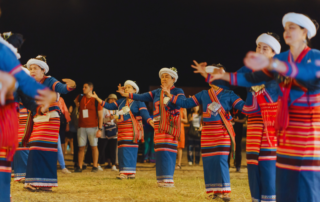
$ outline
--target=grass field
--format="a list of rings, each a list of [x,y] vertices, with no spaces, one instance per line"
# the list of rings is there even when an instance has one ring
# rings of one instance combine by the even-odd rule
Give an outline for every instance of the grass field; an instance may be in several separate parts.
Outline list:
[[[23,189],[23,184],[12,181],[11,187],[12,199],[13,202],[56,202],[54,201],[73,202],[120,201],[154,201],[158,202],[167,201],[181,202],[206,201],[211,201],[206,198],[204,181],[202,163],[198,166],[187,166],[186,153],[184,153],[183,159],[182,170],[176,170],[174,176],[175,188],[157,188],[156,178],[155,164],[145,163],[137,163],[137,172],[135,180],[118,180],[115,178],[118,173],[109,169],[96,173],[91,173],[91,166],[81,173],[63,174],[58,169],[58,188],[54,188],[52,193],[37,192],[33,193]],[[233,202],[251,202],[246,169],[244,158],[242,167],[240,173],[235,172],[235,168],[230,168],[231,186],[232,189],[231,196]],[[72,172],[73,170],[71,159],[71,155],[67,155],[66,159],[67,166]],[[223,201],[219,199],[213,201]]]

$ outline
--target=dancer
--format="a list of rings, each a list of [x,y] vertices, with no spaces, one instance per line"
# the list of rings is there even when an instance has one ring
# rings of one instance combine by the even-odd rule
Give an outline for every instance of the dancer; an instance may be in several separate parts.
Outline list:
[[[126,93],[120,85],[118,91],[123,97],[128,97],[134,100],[149,102],[153,102],[154,112],[154,125],[155,133],[154,137],[156,158],[156,171],[158,186],[161,187],[174,187],[174,182],[173,177],[175,169],[175,165],[177,152],[177,141],[179,138],[181,127],[180,107],[174,104],[168,102],[169,97],[165,97],[163,92],[161,88],[151,91],[147,93],[140,94]],[[177,82],[178,76],[176,68],[172,67],[173,68],[162,68],[159,73],[159,76],[161,80],[161,85],[169,88],[171,94],[179,96],[185,97],[183,90],[174,86],[173,84]]]
[[[202,105],[203,109],[203,126],[201,138],[201,146],[203,162],[206,190],[210,198],[221,198],[225,201],[229,201],[231,189],[228,162],[228,157],[230,149],[230,143],[232,147],[231,149],[234,154],[235,150],[235,135],[231,122],[232,118],[230,112],[232,108],[242,110],[244,103],[233,91],[223,89],[215,85],[211,85],[210,90],[205,90],[198,93],[190,98],[186,99],[185,97],[179,96],[171,95],[168,87],[163,87],[163,91],[170,99],[171,103],[184,108],[191,108],[197,106]]]
[[[25,181],[26,183],[25,188],[31,191],[37,191],[37,187],[41,191],[52,191],[52,187],[58,187],[57,180],[57,143],[59,135],[60,120],[59,113],[60,109],[57,100],[51,104],[48,111],[44,111],[40,108],[37,109],[34,119],[34,124],[33,131],[31,135],[29,143],[30,149],[27,165],[26,177]],[[76,85],[74,81],[70,79],[62,79],[67,84],[62,84],[53,77],[45,76],[49,71],[49,67],[44,56],[39,55],[35,58],[30,59],[27,64],[31,76],[38,82],[48,87],[56,92],[65,94],[75,89]]]
[[[290,50],[277,55],[271,60],[262,55],[250,52],[247,55],[244,61],[246,66],[255,70],[263,69],[262,71],[258,71],[251,73],[231,75],[231,79],[243,80],[246,85],[250,85],[265,83],[270,80],[274,79],[279,83],[282,94],[278,102],[278,109],[276,123],[276,128],[279,132],[278,139],[279,143],[277,151],[276,192],[278,202],[287,201],[306,201],[311,202],[320,200],[319,189],[320,170],[319,149],[316,145],[319,140],[318,136],[319,130],[317,126],[320,122],[316,116],[320,112],[318,98],[320,90],[319,86],[320,80],[299,80],[287,78],[277,73],[277,67],[283,65],[283,61],[287,66],[305,68],[313,64],[315,61],[320,59],[320,51],[308,47],[307,43],[311,38],[315,36],[318,26],[317,22],[302,14],[294,13],[289,13],[284,16],[282,21],[284,28],[284,37],[286,44],[290,46]],[[220,77],[220,75],[213,75],[213,77]],[[266,67],[273,72],[267,71]],[[290,73],[295,74],[295,72]]]
[[[276,158],[277,140],[274,126],[277,107],[277,102],[280,91],[279,87],[276,81],[272,80],[262,85],[254,86],[251,85],[247,86],[247,94],[246,103],[242,111],[244,114],[248,115],[246,148],[247,156],[247,160],[248,176],[251,195],[253,201],[276,201],[275,175],[276,169]],[[281,47],[278,34],[272,33],[263,33],[256,39],[256,53],[264,54],[267,58],[271,58],[280,53]],[[226,72],[222,74],[224,79],[234,86],[242,86],[243,80],[239,79],[233,79],[228,75],[234,75],[253,72],[250,69],[244,66],[237,71],[236,73],[232,74]],[[195,61],[195,65],[192,65],[201,75],[205,77],[207,82],[210,82],[211,77],[212,76],[205,71],[205,64],[199,64]],[[218,79],[213,82],[219,81]]]
[[[93,96],[104,108],[111,110],[119,110],[119,114],[120,116],[117,121],[118,127],[118,148],[119,168],[120,174],[116,177],[119,179],[135,179],[136,170],[136,166],[138,151],[138,142],[143,140],[143,131],[142,118],[148,123],[153,126],[153,122],[148,113],[145,103],[128,99],[123,98],[116,101],[112,103],[105,102],[100,99],[94,91]],[[123,88],[125,93],[132,93],[135,95],[139,92],[139,88],[137,84],[131,80],[127,80],[124,84]]]

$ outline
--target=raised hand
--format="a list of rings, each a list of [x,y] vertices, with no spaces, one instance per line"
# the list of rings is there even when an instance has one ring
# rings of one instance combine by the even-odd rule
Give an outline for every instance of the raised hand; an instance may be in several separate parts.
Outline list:
[[[165,86],[161,85],[161,87],[164,93],[167,97],[171,98],[172,96],[170,92],[170,88],[167,86]]]
[[[199,73],[204,77],[206,78],[207,77],[207,73],[206,73],[205,69],[207,65],[207,63],[205,62],[199,63],[195,60],[193,60],[193,61],[195,65],[191,65],[191,67],[195,69],[194,73]]]
[[[251,51],[250,52],[249,51],[244,59],[244,65],[251,69],[256,71],[261,70],[269,66],[270,64],[270,59],[269,59],[265,56],[261,54]]]
[[[66,83],[68,87],[75,88],[76,88],[76,84],[75,81],[74,81],[70,79],[62,79],[62,81]]]
[[[211,83],[212,81],[217,80],[223,79],[223,78],[225,75],[226,74],[222,68],[215,70],[213,74],[212,72],[210,75],[210,79],[209,82]]]
[[[126,93],[125,94],[124,87],[121,86],[121,84],[118,85],[118,90],[115,92],[117,92],[123,96],[124,97],[129,97],[129,95],[130,94]]]
[[[51,103],[55,102],[57,98],[57,94],[54,92],[46,88],[47,89],[39,90],[37,91],[39,95],[35,97],[36,101],[37,104],[42,106],[42,111],[47,111]]]
[[[13,76],[5,72],[0,71],[0,101],[1,105],[5,105],[6,99],[6,95],[9,93],[14,91],[15,85],[16,80],[15,79]]]
[[[93,91],[92,96],[93,98],[98,99],[99,98],[97,94],[96,95],[95,91]]]

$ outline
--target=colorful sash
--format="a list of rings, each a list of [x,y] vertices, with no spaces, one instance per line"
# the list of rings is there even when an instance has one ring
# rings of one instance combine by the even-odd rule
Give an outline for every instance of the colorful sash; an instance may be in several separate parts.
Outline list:
[[[289,111],[288,107],[290,91],[293,84],[299,87],[304,91],[307,90],[299,84],[295,79],[287,78],[286,77],[285,81],[280,84],[280,88],[283,94],[282,98],[280,95],[278,102],[277,119],[275,126],[276,130],[280,131],[284,131],[283,136],[283,140],[285,143],[285,131],[289,124]],[[295,63],[300,63],[305,56],[311,49],[307,46],[306,47],[300,54],[296,60],[297,61],[293,61],[293,59],[291,55],[290,51],[288,57],[288,62],[292,63],[297,62]]]
[[[231,143],[231,151],[233,159],[235,159],[235,152],[236,148],[235,139],[235,133],[232,125],[230,121],[228,121],[226,117],[228,117],[229,116],[221,104],[213,88],[212,87],[209,91],[208,89],[208,93],[212,102],[220,103],[221,107],[218,111],[219,114],[223,122],[225,127],[227,130],[230,137]]]
[[[163,102],[164,97],[164,93],[162,89],[161,91],[160,96],[160,122],[159,133],[163,133],[172,135],[177,140],[181,139],[180,138],[181,128],[181,118],[180,113],[178,114],[171,114],[169,110],[167,111],[166,112],[165,106]]]
[[[273,103],[268,103],[265,98],[266,93],[265,88],[264,88],[259,91],[255,93],[259,106],[260,106],[261,114],[265,128],[264,126],[264,129],[266,133],[267,139],[270,146],[273,146],[270,140],[268,132],[268,128],[270,127],[274,127],[277,114],[278,104],[277,102]]]
[[[138,143],[139,140],[143,140],[141,141],[144,142],[144,135],[143,128],[141,124],[141,123],[138,122],[135,117],[131,111],[131,109],[129,112],[133,127],[133,141],[134,143]],[[130,109],[129,101],[128,99],[126,102],[126,104]]]
[[[19,122],[17,110],[17,103],[10,103],[3,106],[0,106],[0,148],[2,147],[6,147],[7,149],[7,155],[6,157],[8,161],[11,161],[18,146],[18,136]]]
[[[24,133],[24,135],[21,142],[21,145],[18,145],[22,147],[27,147],[27,145],[29,141],[31,134],[33,130],[33,122],[32,113],[33,112],[29,111],[27,119],[25,128]]]

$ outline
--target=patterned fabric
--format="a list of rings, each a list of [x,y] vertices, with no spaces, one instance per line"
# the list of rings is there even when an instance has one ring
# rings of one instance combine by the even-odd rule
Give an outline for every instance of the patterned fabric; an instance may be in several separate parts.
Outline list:
[[[59,134],[60,122],[60,118],[50,118],[49,122],[38,122],[34,124],[34,128],[29,142],[30,150],[27,164],[26,179],[26,183],[30,183],[32,186],[39,187],[57,187],[57,165],[56,167],[57,159],[57,143]]]
[[[6,160],[7,156],[7,148],[1,147],[3,148],[0,148],[0,189],[0,200],[4,202],[10,202],[10,191],[11,173],[11,162]]]
[[[122,122],[118,124],[118,149],[119,169],[120,173],[128,175],[137,173],[136,172],[136,167],[138,152],[138,143],[135,143],[132,141],[134,136],[133,125],[131,121],[125,121],[127,122]]]
[[[10,103],[0,107],[0,148],[2,147],[6,147],[7,151],[6,156],[7,160],[11,161],[16,150],[18,146],[18,129],[19,127],[18,122],[19,124],[17,109],[17,104],[15,103]]]
[[[141,120],[139,123],[137,120],[131,111],[131,109],[129,112],[132,125],[133,135],[133,141],[134,143],[138,143],[139,140],[142,140],[143,143],[144,140],[144,133],[142,124]],[[126,102],[126,106],[130,107],[130,102],[128,99]],[[145,110],[147,110],[146,108]]]
[[[283,140],[284,131],[279,134],[279,144],[277,152],[277,180],[276,184],[277,190],[277,202],[290,201],[298,201],[300,200],[313,202],[320,201],[320,149],[319,144],[320,138],[319,134],[320,130],[320,107],[303,107],[291,106],[289,109],[289,124],[285,132],[286,134],[286,141]]]
[[[154,131],[155,131],[154,138],[155,146],[156,166],[156,170],[157,182],[160,183],[174,183],[173,177],[175,169],[176,158],[177,150],[177,141],[172,135],[163,133],[159,133],[159,122],[155,122],[155,126]]]
[[[249,185],[251,193],[252,201],[275,201],[276,197],[275,188],[275,171],[277,143],[277,139],[275,129],[269,126],[268,136],[267,136],[264,122],[261,115],[255,114],[248,115],[247,130],[247,140],[246,144],[247,160],[248,175]],[[272,142],[269,145],[269,139]]]
[[[229,170],[228,163],[228,157],[231,143],[229,135],[222,121],[207,122],[204,122],[201,138],[201,148],[203,163],[205,183],[207,193],[231,193]]]

